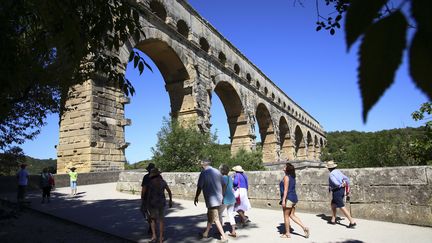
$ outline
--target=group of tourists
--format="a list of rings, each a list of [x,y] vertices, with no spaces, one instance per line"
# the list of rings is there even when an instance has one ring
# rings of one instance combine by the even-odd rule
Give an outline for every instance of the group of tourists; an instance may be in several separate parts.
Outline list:
[[[240,164],[231,168],[234,173],[232,177],[228,175],[230,168],[226,165],[221,165],[219,169],[213,168],[210,160],[202,160],[200,163],[202,170],[199,176],[194,202],[195,207],[199,200],[199,195],[203,194],[207,210],[207,225],[204,231],[200,234],[201,238],[209,238],[209,233],[214,223],[220,238],[221,242],[227,242],[228,238],[223,229],[223,224],[222,215],[227,215],[227,223],[229,223],[230,229],[228,236],[233,238],[237,237],[237,224],[235,218],[237,212],[239,224],[243,227],[247,226],[250,221],[248,217],[245,213],[252,208],[248,196],[248,178]],[[152,235],[150,242],[157,242],[158,238],[156,235],[156,222],[159,221],[159,242],[164,242],[164,209],[166,205],[166,200],[164,192],[166,190],[169,196],[169,207],[172,208],[172,194],[167,183],[162,177],[160,172],[152,162],[147,167],[148,174],[143,177],[141,200],[142,198],[141,210],[150,225],[148,233]],[[282,208],[284,221],[285,231],[279,236],[282,238],[290,238],[292,230],[290,220],[297,224],[303,229],[305,239],[310,237],[310,228],[306,226],[296,214],[296,208],[298,201],[296,190],[296,178],[295,167],[287,162],[283,170],[285,174],[279,184],[280,192],[280,204]],[[332,215],[329,224],[336,224],[336,211],[338,207],[349,221],[348,228],[354,228],[356,223],[345,206],[344,197],[349,195],[350,182],[348,177],[343,174],[340,170],[336,169],[337,165],[334,161],[328,161],[325,167],[330,171],[328,192],[332,194],[331,207]]]
[[[51,191],[55,189],[55,182],[53,174],[49,172],[49,168],[43,168],[43,169],[39,177],[39,187],[42,192],[42,198],[41,202],[42,204],[46,202],[49,203],[51,198]],[[17,201],[18,203],[22,203],[26,202],[25,199],[26,192],[29,181],[29,174],[26,168],[27,164],[24,163],[20,165],[20,168],[16,175],[18,180]],[[75,167],[71,167],[67,172],[69,176],[70,180],[70,184],[71,192],[70,196],[75,196],[77,193],[77,182],[78,174]]]

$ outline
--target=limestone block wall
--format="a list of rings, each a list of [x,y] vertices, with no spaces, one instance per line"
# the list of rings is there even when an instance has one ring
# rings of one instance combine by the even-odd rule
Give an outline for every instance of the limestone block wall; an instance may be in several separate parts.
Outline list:
[[[119,178],[119,171],[111,171],[107,172],[83,173],[79,173],[78,178],[78,186],[83,185],[87,185],[105,183],[110,183],[117,182]],[[17,181],[16,176],[0,176],[0,193],[15,193],[17,189]],[[56,187],[68,187],[70,182],[69,175],[65,174],[54,174],[55,184],[56,182]],[[39,186],[40,176],[38,175],[30,175],[29,181],[28,190],[40,190]]]
[[[369,168],[341,170],[351,179],[352,186],[351,207],[352,214],[356,218],[361,218],[427,226],[432,226],[432,166],[418,167]],[[298,209],[302,211],[319,214],[323,213],[329,215],[331,211],[329,207],[331,198],[327,188],[328,182],[328,170],[310,168],[297,171],[297,193],[299,198]],[[249,179],[249,195],[253,207],[260,207],[271,208],[279,210],[279,182],[283,176],[283,171],[261,171],[259,172],[247,172]],[[188,199],[193,199],[196,189],[196,182],[200,173],[163,173],[162,175],[169,185],[175,198]],[[118,191],[139,193],[141,189],[141,181],[145,171],[125,171],[120,173],[117,187]]]

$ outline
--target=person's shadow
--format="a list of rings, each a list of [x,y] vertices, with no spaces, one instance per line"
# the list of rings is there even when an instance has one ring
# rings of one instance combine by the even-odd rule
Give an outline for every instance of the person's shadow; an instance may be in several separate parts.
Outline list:
[[[285,225],[284,223],[280,223],[279,226],[277,226],[278,233],[280,234],[284,234],[286,233],[285,230]],[[300,234],[296,232],[294,232],[294,230],[291,226],[290,228],[290,234],[295,235],[301,236],[302,237],[306,237],[302,234]]]
[[[324,214],[319,214],[315,216],[319,217],[325,221],[329,224],[333,224],[331,221],[331,216],[328,216]],[[342,220],[344,219],[338,216],[336,216],[335,222],[334,224],[337,224],[342,225],[347,227],[349,225],[346,225],[339,222]]]

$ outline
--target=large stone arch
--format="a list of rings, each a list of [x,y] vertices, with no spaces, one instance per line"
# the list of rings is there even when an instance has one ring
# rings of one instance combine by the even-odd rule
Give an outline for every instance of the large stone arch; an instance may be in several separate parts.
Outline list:
[[[307,159],[306,158],[307,156],[306,151],[305,140],[302,129],[301,129],[299,125],[296,125],[295,128],[294,132],[295,142],[295,149],[296,159],[301,160]]]
[[[255,123],[258,122],[263,148],[263,162],[276,162],[291,152],[285,152],[288,136],[295,146],[294,151],[297,159],[306,159],[306,135],[308,130],[319,136],[321,148],[325,146],[325,133],[320,123],[296,103],[221,34],[205,20],[184,0],[173,1],[141,0],[137,6],[141,14],[139,18],[145,35],[137,38],[132,37],[120,49],[118,53],[108,52],[120,59],[124,66],[119,66],[119,70],[124,70],[132,49],[136,47],[145,53],[154,61],[165,80],[165,85],[170,97],[171,107],[171,115],[181,121],[193,121],[199,130],[206,132],[210,130],[210,116],[211,94],[213,90],[225,100],[224,105],[230,127],[230,134],[232,141],[232,153],[241,147],[254,149],[255,143]],[[77,167],[79,172],[85,172],[123,169],[125,160],[124,151],[128,145],[124,137],[124,127],[132,122],[124,117],[124,107],[130,100],[117,86],[106,86],[108,78],[102,75],[70,89],[69,96],[65,98],[66,110],[62,115],[60,123],[60,139],[57,147],[58,157],[58,173],[64,173],[69,166]],[[277,120],[283,116],[287,119],[288,131],[285,121]],[[231,97],[235,97],[235,101],[230,101]],[[222,83],[218,86],[219,81],[227,82]],[[226,83],[231,83],[231,89]]]
[[[293,142],[291,138],[291,133],[286,119],[283,115],[279,120],[279,129],[280,149],[281,153],[280,154],[280,159],[283,160],[293,160],[295,157],[295,151]]]
[[[221,101],[225,110],[226,114],[230,132],[231,148],[231,155],[235,155],[241,148],[247,151],[251,151],[254,138],[251,135],[250,127],[247,116],[245,113],[244,107],[238,93],[231,83],[224,81],[220,81],[215,84],[214,91]]]
[[[259,131],[261,137],[261,141],[263,157],[263,162],[274,162],[278,160],[276,144],[277,144],[277,141],[274,129],[274,127],[269,110],[264,104],[260,103],[256,109],[256,119],[258,123]]]

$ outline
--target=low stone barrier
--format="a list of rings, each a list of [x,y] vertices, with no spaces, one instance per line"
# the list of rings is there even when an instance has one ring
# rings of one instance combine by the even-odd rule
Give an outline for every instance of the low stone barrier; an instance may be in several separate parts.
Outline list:
[[[432,227],[432,166],[371,168],[351,169],[342,169],[343,173],[350,177],[352,190],[351,205],[347,205],[355,218],[360,218],[426,226]],[[297,171],[297,193],[299,198],[298,209],[305,212],[330,215],[330,202],[331,196],[328,191],[328,170],[324,169],[309,168]],[[279,183],[283,176],[283,171],[260,171],[256,172],[246,172],[249,178],[249,195],[253,207],[261,207],[279,209]],[[173,193],[174,198],[187,199],[194,199],[199,173],[162,173],[163,177],[168,183]],[[141,192],[141,180],[146,171],[125,171],[120,173],[116,190],[136,194]]]
[[[78,185],[86,185],[104,183],[117,182],[119,178],[120,171],[110,171],[108,172],[79,173],[78,178]],[[0,192],[3,193],[15,192],[17,189],[17,180],[16,176],[0,176]],[[69,178],[69,174],[54,174],[55,184],[56,182],[56,187],[66,187],[70,185]],[[30,175],[29,181],[28,190],[39,190],[39,186],[40,176],[38,175]]]

